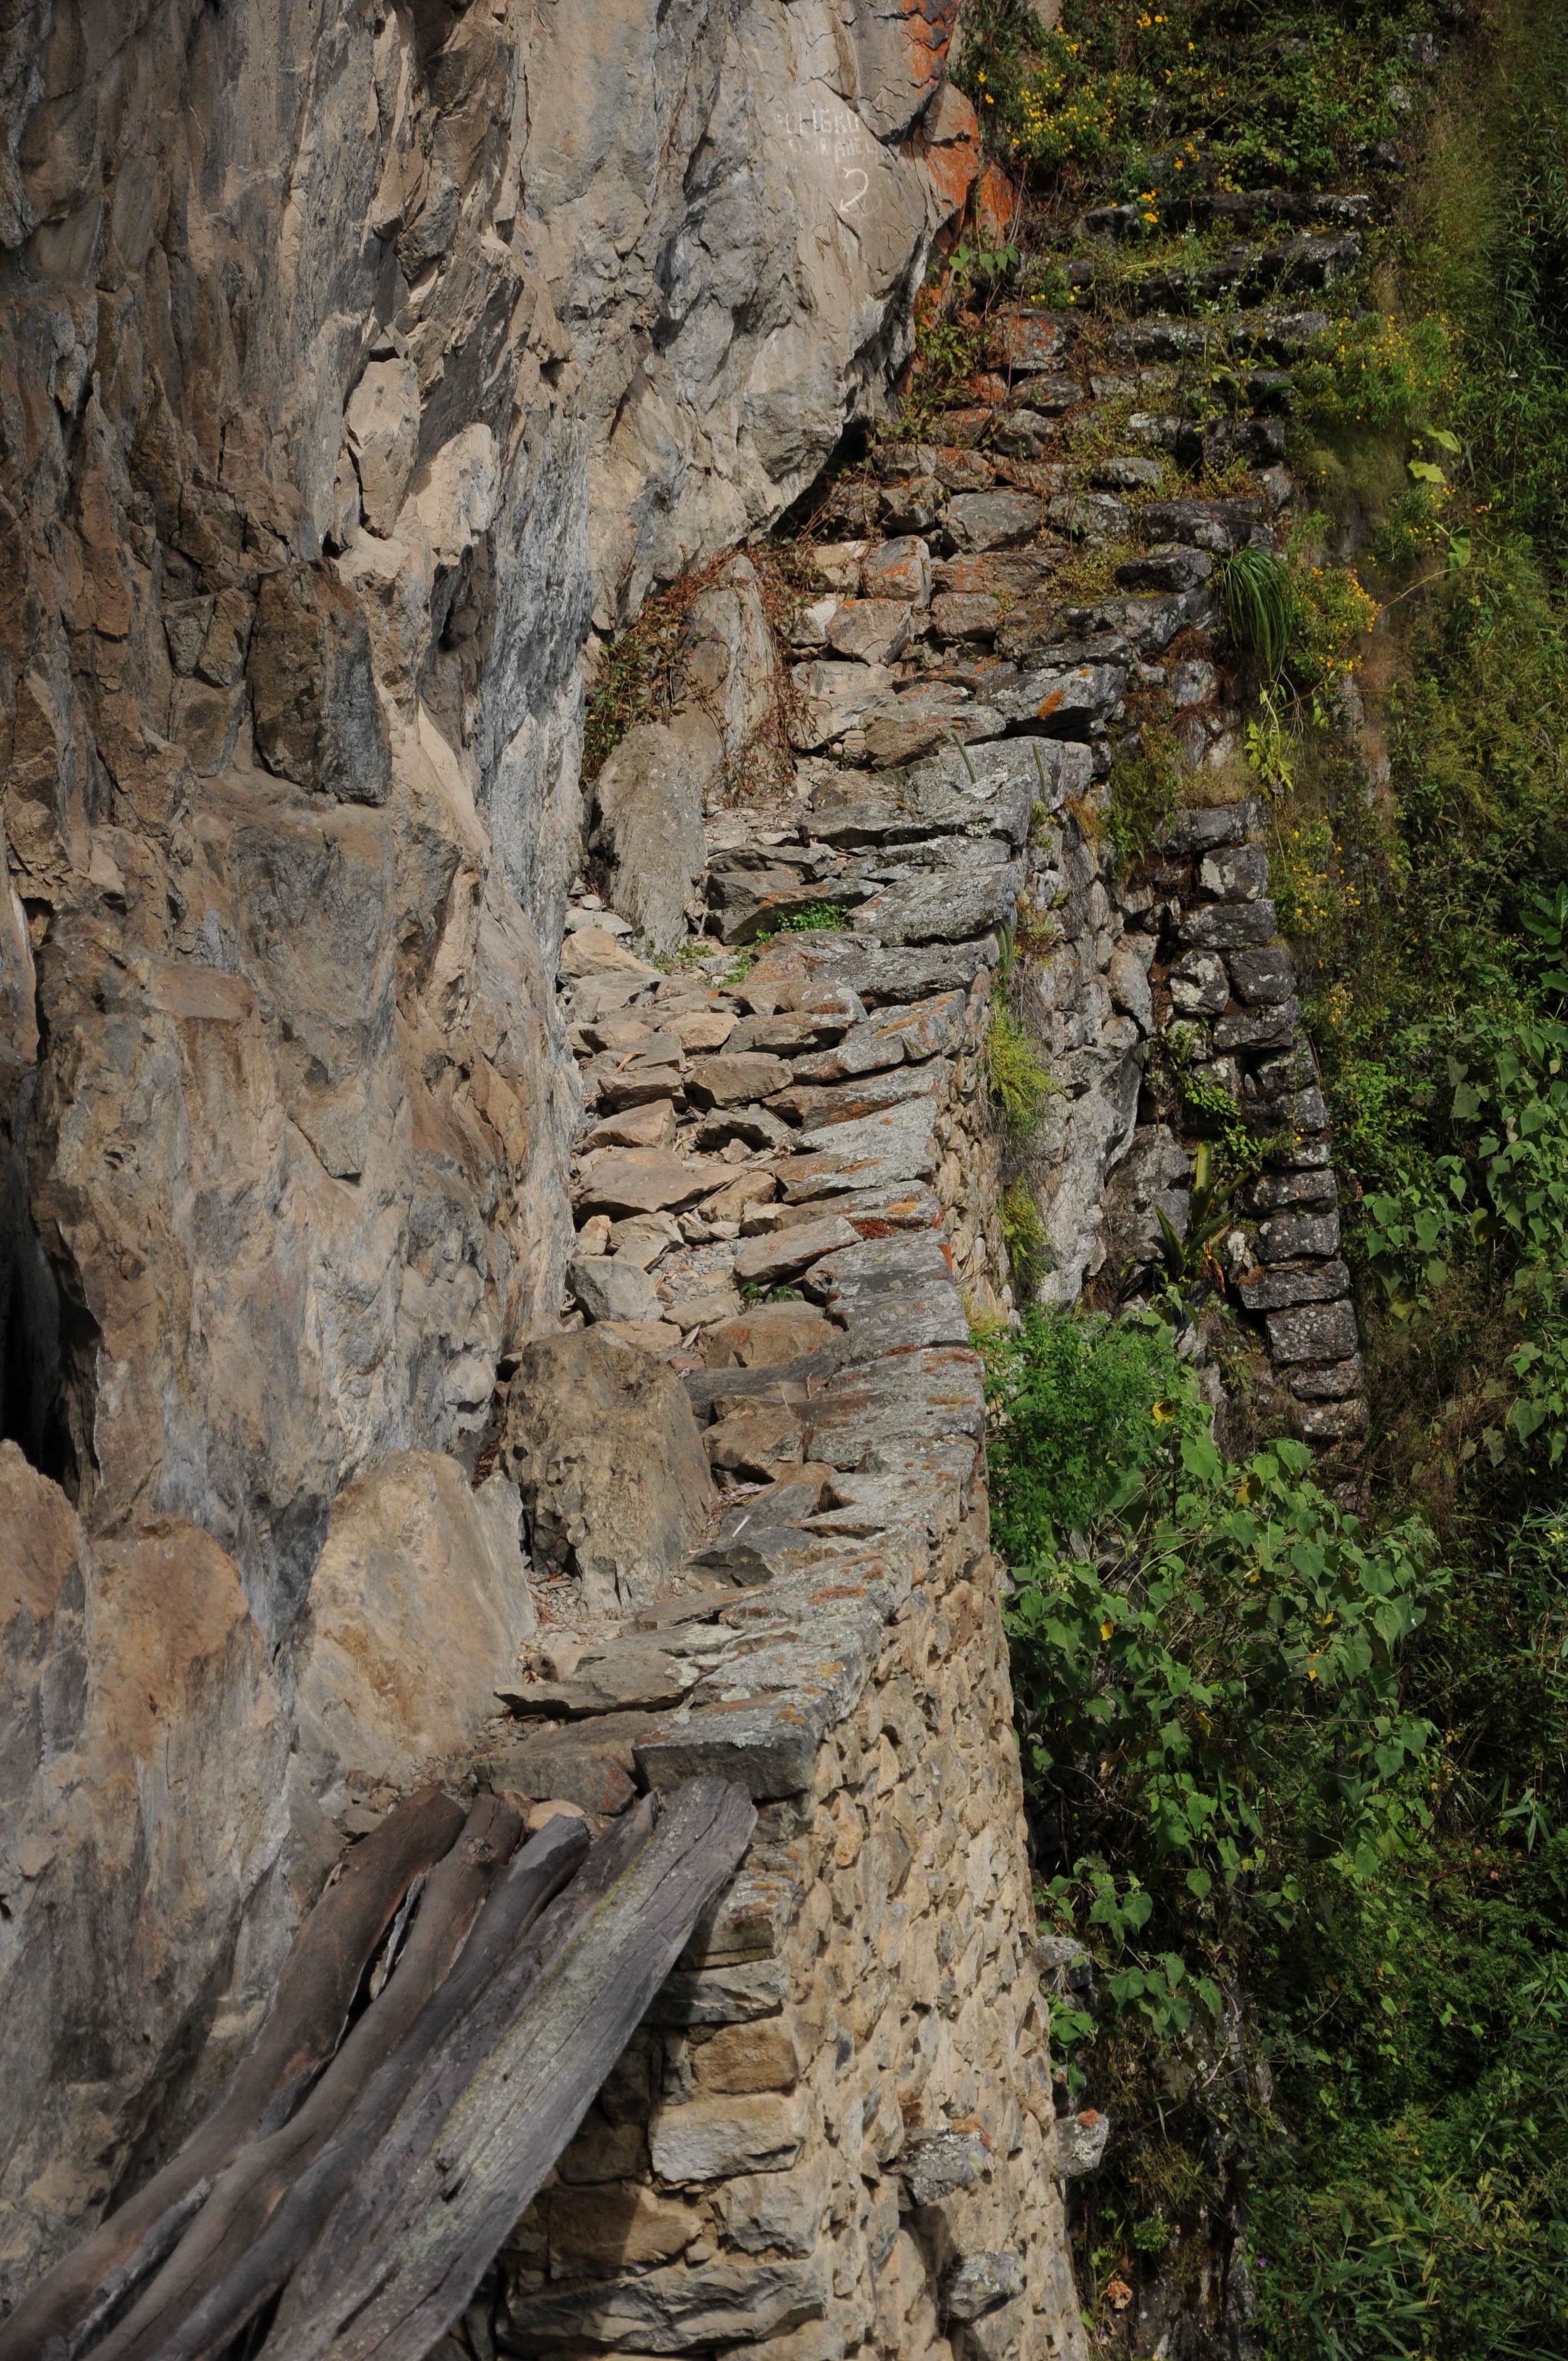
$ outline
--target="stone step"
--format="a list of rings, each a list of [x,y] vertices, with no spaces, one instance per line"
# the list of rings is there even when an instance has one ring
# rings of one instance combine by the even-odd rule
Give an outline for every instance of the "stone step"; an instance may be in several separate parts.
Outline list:
[[[1114,291],[1117,304],[1138,314],[1157,313],[1229,300],[1245,303],[1270,291],[1299,292],[1331,289],[1360,266],[1365,244],[1357,232],[1345,230],[1320,235],[1304,233],[1259,246],[1240,242],[1216,256],[1195,253],[1189,266],[1158,269],[1118,285]]]
[[[1370,223],[1374,202],[1370,195],[1288,192],[1277,188],[1258,190],[1195,192],[1187,196],[1160,195],[1157,200],[1160,228],[1167,231],[1188,226],[1200,230],[1228,227],[1243,233],[1275,222],[1302,226],[1325,223],[1340,229],[1361,229]],[[1124,239],[1140,238],[1149,235],[1148,208],[1141,202],[1094,208],[1081,217],[1077,229],[1087,237]]]
[[[1225,321],[1179,316],[1138,319],[1113,329],[1109,341],[1113,352],[1139,361],[1176,363],[1233,351],[1266,355],[1271,360],[1288,366],[1332,324],[1325,312],[1307,309],[1239,315]]]

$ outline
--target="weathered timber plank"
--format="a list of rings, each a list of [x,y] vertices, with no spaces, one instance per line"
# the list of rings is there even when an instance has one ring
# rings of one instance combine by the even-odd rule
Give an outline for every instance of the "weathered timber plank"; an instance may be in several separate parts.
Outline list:
[[[199,2214],[160,2272],[129,2312],[94,2349],[94,2361],[153,2361],[169,2333],[253,2242],[295,2177],[337,2125],[378,2067],[395,2050],[451,1968],[497,1872],[511,1852],[522,1828],[520,1813],[502,1799],[487,1794],[476,1801],[456,1843],[431,1872],[406,1943],[383,1990],[357,2021],[304,2103],[280,2130],[246,2145],[217,2180]]]
[[[583,1824],[564,1818],[554,1819],[522,1850],[497,1880],[455,1968],[428,2001],[397,2049],[378,2068],[344,2120],[296,2179],[259,2234],[163,2342],[161,2361],[195,2361],[195,2356],[221,2353],[260,2306],[280,2290],[308,2250],[330,2211],[384,2134],[433,2048],[439,2047],[487,1988],[542,1911],[582,1861],[589,1843]]]
[[[138,2254],[153,2268],[167,2250],[159,2231],[170,2213],[183,2220],[191,2191],[217,2173],[257,2130],[285,2119],[299,2095],[336,2048],[364,1969],[412,1880],[447,1851],[464,1824],[461,1807],[433,1787],[403,1801],[350,1854],[337,1881],[317,1900],[288,1957],[270,2014],[215,2108],[167,2166],[67,2256],[34,2288],[0,2327],[0,2361],[36,2361],[50,2348],[66,2353],[73,2334],[97,2307],[106,2282],[119,2276]]]
[[[411,2103],[375,2158],[374,2176],[397,2195],[379,2236],[303,2301],[287,2304],[263,2350],[265,2361],[420,2361],[464,2308],[487,2267],[572,2135],[688,1938],[699,1915],[738,1864],[755,1823],[755,1809],[743,1788],[705,1778],[676,1791],[652,1839],[579,1929],[431,2136],[430,2111]]]

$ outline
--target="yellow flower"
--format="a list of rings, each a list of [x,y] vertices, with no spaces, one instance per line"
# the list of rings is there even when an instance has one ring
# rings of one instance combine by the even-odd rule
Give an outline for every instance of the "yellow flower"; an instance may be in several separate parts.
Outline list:
[[[1157,1425],[1170,1422],[1174,1414],[1169,1405],[1163,1400],[1158,1400],[1153,1405],[1151,1415],[1153,1421]]]
[[[1100,1627],[1102,1640],[1108,1641],[1113,1635],[1114,1627],[1111,1620],[1107,1620],[1102,1621]]]

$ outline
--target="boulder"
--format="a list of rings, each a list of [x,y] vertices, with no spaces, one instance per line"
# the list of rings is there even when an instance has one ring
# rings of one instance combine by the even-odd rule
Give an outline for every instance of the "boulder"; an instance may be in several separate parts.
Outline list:
[[[703,818],[706,792],[723,764],[724,742],[707,714],[699,710],[680,715],[674,723],[644,722],[627,732],[600,768],[593,791],[598,809],[597,843],[610,863],[615,901],[630,917],[639,939],[665,952],[682,939],[706,861]]]
[[[590,1320],[636,1321],[658,1318],[660,1306],[654,1287],[647,1273],[630,1258],[606,1257],[580,1258],[569,1267],[568,1282],[574,1301]]]
[[[520,1537],[520,1499],[515,1483],[495,1476],[476,1492],[459,1461],[429,1452],[405,1452],[382,1461],[339,1493],[312,1586],[296,1655],[301,1753],[313,1786],[329,1812],[339,1808],[346,1778],[410,1786],[422,1770],[471,1750],[493,1711],[495,1688],[515,1674],[518,1650],[538,1625]]]
[[[576,1576],[587,1609],[599,1614],[648,1604],[682,1563],[705,1519],[714,1494],[707,1457],[688,1397],[679,1379],[663,1363],[593,1329],[539,1340],[524,1348],[508,1396],[502,1462],[520,1485],[532,1524],[536,1554]]]

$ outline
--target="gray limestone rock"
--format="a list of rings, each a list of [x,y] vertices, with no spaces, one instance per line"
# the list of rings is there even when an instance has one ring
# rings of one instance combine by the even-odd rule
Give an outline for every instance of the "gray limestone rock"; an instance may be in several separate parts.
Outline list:
[[[1288,1306],[1332,1302],[1349,1294],[1349,1271],[1344,1262],[1335,1259],[1329,1262],[1276,1268],[1258,1273],[1245,1273],[1237,1283],[1237,1291],[1245,1309],[1254,1312],[1272,1312]]]
[[[943,2288],[944,2310],[948,2320],[967,2323],[977,2320],[1022,2292],[1024,2283],[1022,2258],[1015,2253],[1008,2251],[984,2251],[964,2256],[948,2276]]]
[[[1292,997],[1274,1006],[1222,1016],[1213,1031],[1212,1045],[1217,1054],[1240,1050],[1255,1051],[1288,1046],[1295,1038],[1300,1024],[1300,1004]]]
[[[1344,1399],[1303,1404],[1297,1416],[1302,1436],[1310,1442],[1326,1444],[1359,1439],[1368,1433],[1370,1417],[1367,1402],[1361,1399]]]
[[[1216,904],[1190,909],[1184,914],[1180,927],[1181,941],[1196,947],[1228,952],[1271,944],[1278,927],[1273,903],[1267,899],[1238,904]]]
[[[1094,721],[1103,721],[1118,703],[1125,688],[1126,673],[1119,664],[1094,663],[1046,668],[1029,673],[1013,686],[987,686],[987,698],[1006,720],[1063,737],[1084,737]]]
[[[948,501],[942,517],[949,545],[957,551],[976,554],[1014,545],[1032,539],[1040,526],[1044,503],[1030,494],[1006,490],[989,492],[956,495]]]
[[[519,1485],[531,1520],[536,1553],[574,1574],[590,1612],[610,1611],[648,1602],[682,1563],[713,1497],[707,1461],[687,1396],[674,1374],[647,1355],[590,1328],[576,1334],[543,1338],[524,1347],[508,1397],[501,1460]]]
[[[545,2355],[573,2342],[648,2355],[672,2354],[772,2337],[826,2316],[828,2293],[812,2265],[800,2262],[750,2264],[717,2261],[693,2268],[680,2264],[566,2290],[538,2293],[510,2306],[506,2332],[510,2348],[521,2355]],[[686,2112],[670,2109],[664,2119]]]
[[[590,1320],[642,1320],[659,1317],[659,1303],[652,1281],[633,1258],[620,1256],[575,1261],[568,1268],[568,1282],[574,1301]]]
[[[1292,1369],[1289,1378],[1289,1390],[1299,1400],[1339,1400],[1365,1390],[1365,1370],[1361,1356],[1357,1353],[1344,1361],[1326,1367]]]
[[[1288,949],[1282,943],[1254,949],[1237,949],[1227,961],[1234,987],[1241,999],[1253,1005],[1275,1005],[1288,1002],[1297,991],[1294,961]]]
[[[1210,851],[1201,862],[1199,875],[1200,891],[1218,900],[1229,902],[1255,902],[1266,893],[1268,881],[1268,856],[1264,846],[1254,844],[1244,844]]]
[[[1230,986],[1224,963],[1215,952],[1195,949],[1184,952],[1170,968],[1169,981],[1173,1005],[1179,1013],[1190,1016],[1216,1015],[1224,1010],[1230,999]]]
[[[652,2022],[677,2026],[703,2026],[751,2021],[775,2013],[789,1998],[789,1979],[783,1961],[766,1960],[698,1971],[681,1969],[674,1971],[658,1994],[650,2014]]]
[[[917,2208],[935,2203],[957,2191],[971,2187],[990,2167],[991,2152],[980,2132],[934,2128],[910,2130],[897,2158],[897,2170],[905,2184],[912,2205]]]
[[[1110,2133],[1110,2119],[1099,2111],[1091,2109],[1060,2118],[1056,2125],[1054,2165],[1058,2178],[1065,2180],[1081,2178],[1097,2169],[1102,2158]]]
[[[1282,1365],[1309,1362],[1341,1362],[1355,1354],[1359,1343],[1354,1309],[1347,1301],[1307,1305],[1269,1314],[1267,1324],[1270,1352],[1275,1361]]]
[[[1299,1257],[1337,1257],[1340,1246],[1340,1224],[1337,1213],[1318,1213],[1297,1211],[1277,1213],[1261,1223],[1258,1231],[1259,1259],[1269,1264],[1284,1262]]]

